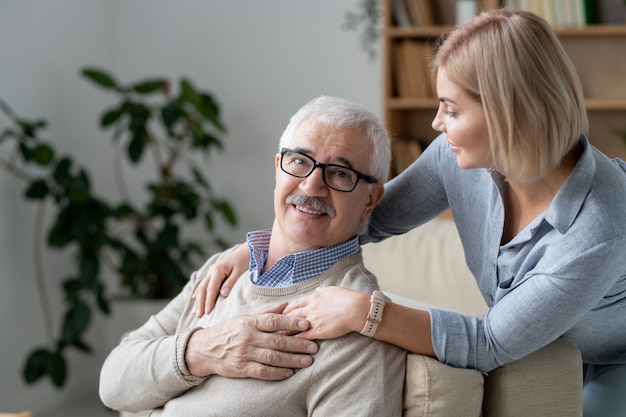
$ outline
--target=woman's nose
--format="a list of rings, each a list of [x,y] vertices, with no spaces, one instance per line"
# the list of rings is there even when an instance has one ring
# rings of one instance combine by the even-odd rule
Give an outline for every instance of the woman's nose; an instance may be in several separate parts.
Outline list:
[[[441,132],[445,132],[445,124],[440,116],[440,111],[438,111],[434,119],[433,120],[431,125],[434,130]]]

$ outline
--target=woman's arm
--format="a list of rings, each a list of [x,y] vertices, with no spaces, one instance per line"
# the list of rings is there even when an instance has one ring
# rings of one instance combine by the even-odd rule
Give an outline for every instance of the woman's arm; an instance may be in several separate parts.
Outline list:
[[[299,335],[310,340],[336,338],[351,332],[360,332],[364,327],[370,307],[371,295],[345,288],[332,286],[319,288],[313,293],[300,298],[289,304],[282,313],[306,319],[310,324],[310,328]],[[413,309],[391,302],[387,302],[384,308],[382,320],[374,335],[375,339],[387,342],[415,353],[436,357],[431,340],[430,315],[427,311]]]

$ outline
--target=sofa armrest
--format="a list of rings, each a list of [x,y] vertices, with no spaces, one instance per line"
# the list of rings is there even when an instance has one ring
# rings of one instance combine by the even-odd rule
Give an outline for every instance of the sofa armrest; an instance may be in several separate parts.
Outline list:
[[[404,405],[403,416],[438,417],[492,417],[515,416],[552,417],[569,417],[582,416],[582,364],[580,352],[573,344],[562,338],[536,352],[494,370],[486,377],[476,370],[454,368],[429,357],[415,354],[408,354],[404,395]]]
[[[549,345],[521,359],[505,365],[492,371],[485,380],[485,394],[483,406],[483,417],[493,417],[507,415],[515,416],[520,415],[538,417],[569,417],[582,416],[582,400],[583,376],[581,355],[577,347],[565,339],[561,338]]]
[[[407,363],[404,389],[403,410],[403,417],[480,417],[482,413],[484,378],[480,372],[472,369],[460,369],[444,364],[433,358],[419,354],[409,353],[407,357]]]

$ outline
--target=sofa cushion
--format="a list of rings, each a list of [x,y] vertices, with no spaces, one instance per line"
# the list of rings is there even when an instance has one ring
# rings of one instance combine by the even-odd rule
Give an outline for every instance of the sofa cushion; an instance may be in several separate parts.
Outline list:
[[[393,236],[381,242],[366,244],[362,246],[365,266],[377,277],[381,289],[385,292],[400,294],[404,297],[416,300],[428,305],[474,315],[481,315],[488,309],[473,276],[466,265],[463,248],[454,221],[437,218],[402,235]]]
[[[461,416],[468,417],[481,416],[482,410],[484,378],[481,373],[475,370],[454,368],[441,363],[435,359],[426,356],[410,353],[407,357],[407,365],[404,392],[404,404],[403,417],[410,417],[457,417]]]

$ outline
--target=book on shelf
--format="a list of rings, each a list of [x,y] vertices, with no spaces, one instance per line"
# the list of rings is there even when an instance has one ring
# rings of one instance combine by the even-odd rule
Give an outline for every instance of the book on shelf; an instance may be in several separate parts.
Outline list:
[[[512,9],[529,11],[545,19],[553,28],[580,27],[594,22],[593,3],[591,0],[505,0],[504,6]]]
[[[409,27],[413,25],[411,20],[409,16],[408,10],[406,6],[405,0],[392,0],[392,13],[394,22],[396,26],[401,27]]]
[[[501,7],[501,0],[483,0],[479,1],[480,10],[487,10],[496,9]]]
[[[392,44],[392,65],[394,69],[395,93],[398,97],[412,97],[412,90],[409,81],[409,72],[406,70],[411,67],[408,61],[407,63],[407,57],[404,51],[404,43],[407,41],[400,41],[400,42]]]
[[[400,27],[425,26],[435,24],[434,8],[431,0],[392,0],[392,10],[395,24]]]
[[[408,80],[409,94],[410,97],[432,97],[434,93],[431,82],[430,73],[430,65],[432,61],[432,50],[430,45],[427,41],[409,40],[402,42],[401,51],[404,56],[403,62],[404,64],[404,72],[406,72]]]
[[[419,26],[427,26],[436,24],[434,13],[434,8],[431,0],[406,0],[409,4],[410,10],[413,10],[415,24]]]
[[[419,139],[413,138],[394,138],[392,146],[392,167],[396,175],[404,170],[422,154],[423,148]]]

